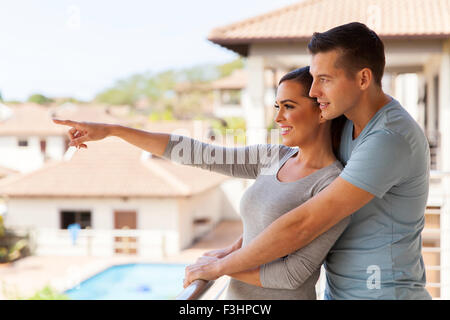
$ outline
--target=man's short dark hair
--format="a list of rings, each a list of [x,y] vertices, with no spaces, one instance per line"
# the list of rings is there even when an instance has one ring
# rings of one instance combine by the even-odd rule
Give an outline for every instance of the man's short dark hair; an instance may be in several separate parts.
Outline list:
[[[308,45],[308,49],[313,55],[320,52],[328,52],[333,50],[337,50],[342,52],[336,63],[336,67],[345,69],[348,75],[353,77],[355,73],[364,68],[370,68],[373,74],[375,83],[381,87],[381,80],[384,72],[385,62],[384,46],[377,34],[362,23],[354,22],[339,26],[322,33],[316,32],[313,35]]]

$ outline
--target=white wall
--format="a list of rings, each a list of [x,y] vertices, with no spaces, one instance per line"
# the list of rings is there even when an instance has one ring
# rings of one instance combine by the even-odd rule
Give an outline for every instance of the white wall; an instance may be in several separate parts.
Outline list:
[[[91,254],[103,256],[113,254],[113,237],[110,232],[114,227],[114,211],[121,210],[131,210],[137,213],[137,231],[129,231],[137,233],[140,238],[139,243],[139,254],[143,256],[153,256],[156,249],[159,254],[163,254],[161,247],[163,244],[166,254],[173,254],[190,245],[195,237],[208,231],[222,218],[223,206],[223,194],[219,188],[215,188],[200,194],[187,198],[133,199],[126,200],[116,199],[9,199],[7,203],[8,210],[5,216],[5,225],[9,227],[30,228],[37,231],[39,249],[36,253],[44,255],[51,254],[77,255],[86,254],[88,242],[82,236],[75,247],[71,242],[70,233],[60,229],[60,210],[83,210],[91,212],[92,232],[95,236],[91,237]],[[210,223],[200,229],[192,227],[195,218],[210,218]],[[87,235],[89,231],[82,233]]]
[[[266,143],[267,139],[265,105],[266,96],[265,95],[265,80],[264,76],[265,72],[265,60],[263,56],[257,55],[250,55],[247,60],[247,65],[248,81],[246,91],[247,89],[248,94],[242,97],[242,103],[246,120],[247,132],[247,144],[251,144]]]
[[[418,102],[419,97],[418,95],[419,85],[418,78],[417,74],[413,73],[406,73],[404,74],[400,74],[395,77],[395,91],[394,96],[415,120],[420,124],[420,116]]]
[[[242,105],[242,97],[246,94],[245,89],[241,91],[241,104],[224,104],[222,103],[221,92],[220,90],[214,90],[214,114],[215,116],[220,118],[235,117],[243,117],[244,113]]]
[[[64,153],[64,137],[60,136],[51,136],[44,138],[41,138],[37,136],[19,137],[13,136],[2,136],[0,139],[0,165],[16,170],[22,173],[30,172],[40,168],[44,163],[44,156],[41,151],[40,140],[45,139],[46,141],[46,154],[50,159],[61,160]],[[28,141],[28,146],[24,147],[19,147],[18,142],[23,139]]]
[[[10,226],[45,228],[60,229],[60,211],[65,210],[85,210],[91,212],[92,225],[92,229],[113,229],[114,225],[114,211],[121,210],[129,210],[137,212],[137,229],[177,230],[177,202],[173,199],[131,199],[126,201],[118,199],[39,199],[18,199],[14,198],[8,200],[8,214],[7,212],[5,223]]]
[[[19,137],[0,137],[0,154],[2,155],[0,158],[0,165],[19,171],[23,173],[32,171],[42,166],[44,160],[42,155],[40,151],[40,145],[38,137],[27,137],[28,143],[28,147],[19,147],[18,145]]]
[[[33,227],[38,228],[49,228],[58,229],[59,227],[58,200],[41,200],[9,199],[7,202],[7,212],[5,216],[5,226],[15,226],[27,228]]]
[[[60,136],[49,136],[47,137],[46,138],[46,155],[50,158],[54,160],[62,160],[64,154],[66,150],[65,149],[64,137]]]
[[[237,179],[230,179],[226,181],[221,184],[220,189],[223,194],[222,215],[223,219],[230,220],[240,220],[240,202],[244,193],[247,189],[250,184],[251,180],[240,179],[236,178]]]
[[[169,235],[167,245],[172,253],[179,250],[178,238],[173,236],[177,230],[176,217],[177,211],[176,200],[154,199],[131,199],[127,201],[116,199],[8,199],[8,211],[5,217],[5,224],[10,227],[34,228],[40,234],[38,242],[42,244],[36,254],[58,254],[69,255],[86,254],[86,239],[81,239],[77,246],[72,246],[69,233],[60,232],[60,210],[86,210],[91,212],[92,230],[104,233],[114,228],[114,210],[135,210],[137,214],[137,227],[146,231],[165,232]],[[113,237],[109,237],[106,241],[104,236],[95,237],[92,254],[104,256],[113,254]],[[147,240],[154,241],[154,235],[145,232],[141,240],[144,250],[139,250],[141,254],[150,254],[151,246]],[[102,246],[103,250],[95,250]]]
[[[222,202],[223,196],[219,188],[215,188],[206,191],[193,197],[179,198],[178,201],[178,231],[180,235],[180,247],[185,248],[189,246],[195,238],[197,238],[203,235],[212,229],[222,218]],[[208,219],[209,223],[194,225],[194,219]]]

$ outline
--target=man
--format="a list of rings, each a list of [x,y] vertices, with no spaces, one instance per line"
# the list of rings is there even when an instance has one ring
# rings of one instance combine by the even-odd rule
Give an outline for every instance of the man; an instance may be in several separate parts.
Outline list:
[[[200,262],[187,268],[185,284],[197,279],[215,279],[222,275],[231,274],[254,268],[284,256],[306,245],[345,217],[351,215],[351,223],[326,257],[325,267],[327,274],[326,299],[432,299],[425,288],[425,272],[421,249],[421,234],[424,224],[424,212],[428,195],[429,173],[429,145],[421,129],[397,101],[384,93],[381,84],[385,64],[384,45],[375,32],[360,23],[350,23],[313,35],[308,47],[312,55],[310,71],[314,79],[309,96],[317,98],[324,118],[332,119],[344,114],[348,119],[343,132],[340,149],[340,160],[345,166],[340,176],[320,193],[305,203],[282,216],[273,223],[248,245],[222,258]]]

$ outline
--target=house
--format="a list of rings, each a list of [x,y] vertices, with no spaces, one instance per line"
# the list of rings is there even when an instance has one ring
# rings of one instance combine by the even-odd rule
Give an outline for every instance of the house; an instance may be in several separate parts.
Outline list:
[[[16,229],[30,229],[34,235],[37,255],[83,255],[110,256],[114,254],[129,253],[149,257],[175,253],[186,247],[210,229],[223,218],[239,218],[221,187],[228,177],[196,168],[175,164],[167,160],[156,157],[115,137],[111,137],[101,141],[89,142],[87,150],[70,148],[62,161],[47,163],[41,168],[7,183],[0,183],[0,194],[5,196],[8,210],[5,216],[5,226]],[[82,230],[75,230],[71,227],[76,223]]]
[[[94,121],[114,123],[123,123],[124,121],[119,118],[112,115],[108,114],[106,107],[98,106],[82,106],[68,103],[55,107],[49,107],[30,103],[9,107],[3,105],[0,106],[0,155],[0,165],[10,169],[25,173],[31,172],[41,167],[48,161],[57,160],[61,160],[68,147],[67,128],[55,124],[50,120],[54,117],[58,117],[81,121]]]
[[[314,32],[322,32],[336,26],[355,21],[364,23],[374,30],[384,42],[386,55],[386,63],[385,74],[382,81],[384,90],[398,99],[424,130],[429,140],[432,158],[432,174],[428,207],[426,213],[426,223],[423,235],[423,254],[426,266],[428,289],[435,298],[450,299],[450,293],[450,228],[450,137],[450,0],[348,0],[344,1],[328,0],[305,0],[292,5],[228,25],[216,28],[210,32],[208,39],[247,58],[246,69],[248,76],[246,91],[249,98],[244,110],[250,144],[266,142],[267,113],[264,99],[267,88],[264,75],[267,71],[284,73],[293,69],[309,65],[310,56],[307,50],[307,44]]]
[[[28,104],[7,108],[8,112],[3,112],[0,121],[0,161],[1,166],[24,173],[33,171],[41,167],[45,161],[61,159],[66,149],[65,133],[63,128],[58,127],[51,122],[48,108],[35,104]]]
[[[14,176],[18,174],[18,172],[14,170],[0,166],[0,180],[9,177]],[[5,201],[0,196],[0,216],[4,215],[6,213],[7,209]]]
[[[213,101],[212,88],[208,82],[195,82],[185,81],[176,83],[174,90],[167,93],[175,98],[174,101],[174,111],[180,116],[189,118],[192,113],[200,113],[206,115],[211,115],[213,112],[212,103]]]
[[[0,167],[0,179],[6,178],[6,177],[17,174],[18,172],[14,170],[1,166]]]
[[[248,80],[248,75],[246,69],[236,69],[231,75],[217,80],[212,83],[212,86],[214,94],[214,115],[219,118],[236,117],[245,117],[244,110],[249,102],[249,98],[247,90]],[[276,89],[278,82],[281,77],[281,74],[275,74],[269,70],[266,70],[264,75],[265,77],[265,88],[264,105],[268,117],[273,117],[273,109],[276,93]]]

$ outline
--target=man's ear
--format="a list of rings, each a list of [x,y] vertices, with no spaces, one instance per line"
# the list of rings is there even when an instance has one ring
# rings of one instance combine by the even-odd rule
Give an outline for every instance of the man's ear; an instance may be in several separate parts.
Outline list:
[[[364,68],[358,72],[357,77],[358,85],[359,85],[361,90],[364,90],[368,88],[373,78],[373,74],[371,70],[368,68]]]

